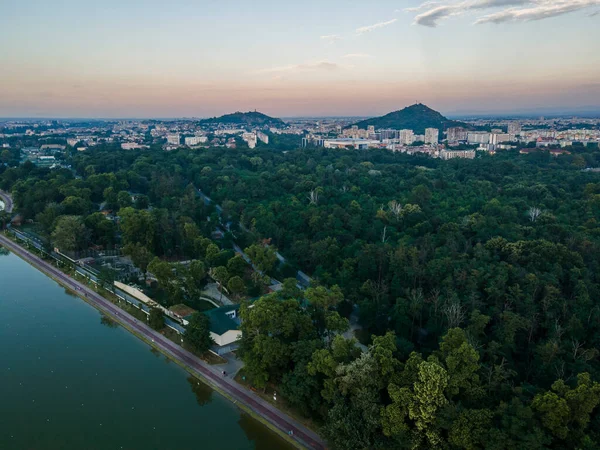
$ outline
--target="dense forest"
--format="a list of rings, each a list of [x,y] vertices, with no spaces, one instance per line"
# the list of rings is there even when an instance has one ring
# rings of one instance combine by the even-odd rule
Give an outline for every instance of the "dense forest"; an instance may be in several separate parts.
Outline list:
[[[600,448],[600,298],[600,173],[583,169],[600,166],[599,149],[571,148],[572,154],[554,157],[546,151],[522,156],[516,150],[469,160],[444,161],[377,150],[340,151],[317,148],[287,151],[267,148],[229,150],[127,151],[101,147],[68,157],[73,170],[39,169],[29,163],[16,167],[0,167],[0,188],[13,194],[18,213],[36,226],[39,234],[72,250],[122,247],[143,270],[154,269],[172,296],[187,296],[207,271],[226,282],[235,275],[243,298],[263,293],[259,277],[250,277],[231,249],[233,241],[251,250],[253,260],[265,273],[285,281],[283,291],[242,302],[243,334],[240,350],[247,376],[257,388],[275,385],[288,404],[320,425],[324,436],[335,449],[595,449]],[[170,262],[188,258],[202,263],[182,275],[187,289],[177,288]],[[292,278],[297,267],[314,277],[310,288],[301,292]],[[356,337],[369,348],[365,352],[346,332],[350,315],[358,315],[360,327]],[[277,248],[289,262],[279,266],[271,252]],[[110,221],[99,210],[113,210],[120,220]],[[211,206],[202,202],[198,189],[213,199]],[[217,226],[227,231],[222,239],[213,238]]]

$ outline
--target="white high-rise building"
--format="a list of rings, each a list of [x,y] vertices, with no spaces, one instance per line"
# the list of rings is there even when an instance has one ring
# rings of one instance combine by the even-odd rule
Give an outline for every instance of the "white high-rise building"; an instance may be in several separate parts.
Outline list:
[[[180,134],[178,133],[174,133],[176,134],[168,134],[167,137],[167,142],[172,145],[179,145],[180,143]]]
[[[490,136],[489,144],[496,145],[505,142],[511,141],[511,135],[507,133],[492,133]]]
[[[243,133],[242,135],[242,139],[247,143],[249,148],[252,149],[256,147],[257,141],[257,135],[254,133]]]
[[[490,140],[491,134],[487,132],[469,132],[468,135],[467,140],[469,144],[489,144]]]
[[[468,132],[465,128],[459,127],[452,127],[447,129],[447,140],[450,142],[455,142],[466,141],[467,139]]]
[[[424,142],[427,144],[437,144],[439,141],[439,129],[435,128],[427,128],[425,131],[425,138]]]
[[[412,130],[404,129],[405,130],[400,130],[400,141],[402,145],[411,145],[415,140],[415,136],[413,131]]]
[[[510,122],[508,125],[508,134],[513,135],[520,135],[520,134],[522,130],[521,124],[517,122]]]
[[[256,134],[257,138],[265,144],[268,145],[269,143],[269,136],[266,134],[260,131],[257,131]]]

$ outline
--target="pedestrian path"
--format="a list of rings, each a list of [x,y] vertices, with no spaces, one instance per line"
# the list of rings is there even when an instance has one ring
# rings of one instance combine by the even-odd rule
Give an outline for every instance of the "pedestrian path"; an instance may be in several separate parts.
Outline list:
[[[197,357],[171,341],[142,322],[122,310],[87,286],[65,274],[37,256],[16,244],[5,236],[0,233],[0,243],[44,273],[74,291],[102,312],[144,340],[151,343],[171,358],[177,361],[206,382],[211,386],[223,393],[235,403],[243,405],[268,422],[272,427],[289,436],[299,444],[307,448],[320,450],[326,448],[323,440],[315,433],[236,382],[230,376],[224,376],[220,368],[209,365]]]

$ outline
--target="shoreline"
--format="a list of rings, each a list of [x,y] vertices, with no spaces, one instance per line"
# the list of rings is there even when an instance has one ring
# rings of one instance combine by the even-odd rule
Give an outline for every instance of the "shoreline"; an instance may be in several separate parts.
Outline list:
[[[0,233],[0,244],[49,278],[71,291],[78,297],[100,312],[113,320],[133,335],[177,364],[187,372],[204,383],[289,443],[298,449],[325,449],[325,443],[313,432],[297,422],[233,380],[221,376],[220,372],[149,327],[96,292],[43,260]],[[286,433],[289,429],[294,430],[293,438]]]

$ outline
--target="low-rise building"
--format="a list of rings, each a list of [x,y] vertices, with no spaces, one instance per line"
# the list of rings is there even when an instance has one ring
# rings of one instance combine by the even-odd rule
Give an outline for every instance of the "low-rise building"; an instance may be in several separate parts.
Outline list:
[[[242,332],[240,329],[240,320],[238,316],[239,309],[239,305],[229,305],[203,312],[209,317],[210,323],[210,334],[215,344],[212,350],[218,354],[223,354],[231,352],[237,348],[237,341],[242,337]]]
[[[309,135],[303,138],[302,139],[302,147],[304,148],[310,145],[319,147],[323,147],[324,145],[325,139],[321,137],[312,135]]]
[[[137,149],[148,148],[147,146],[134,142],[124,142],[122,143],[121,144],[121,148],[124,150],[132,150]]]
[[[366,149],[370,147],[379,147],[380,141],[376,140],[362,139],[343,138],[341,139],[327,139],[323,140],[323,145],[325,148],[340,149],[344,149],[350,147],[357,149]]]
[[[43,152],[45,151],[46,152],[51,153],[63,151],[66,149],[66,146],[57,144],[46,144],[41,146],[40,150]]]
[[[556,157],[562,155],[568,155],[572,153],[567,150],[563,149],[546,149],[534,148],[536,149],[529,148],[525,148],[527,149],[522,149],[520,150],[520,154],[531,154],[536,153],[542,151],[548,151],[551,155]]]
[[[440,152],[439,157],[444,160],[454,159],[455,158],[474,159],[476,155],[475,150],[445,150]]]
[[[208,142],[208,138],[204,136],[193,136],[191,137],[185,137],[184,140],[186,146],[195,146],[204,143]]]

